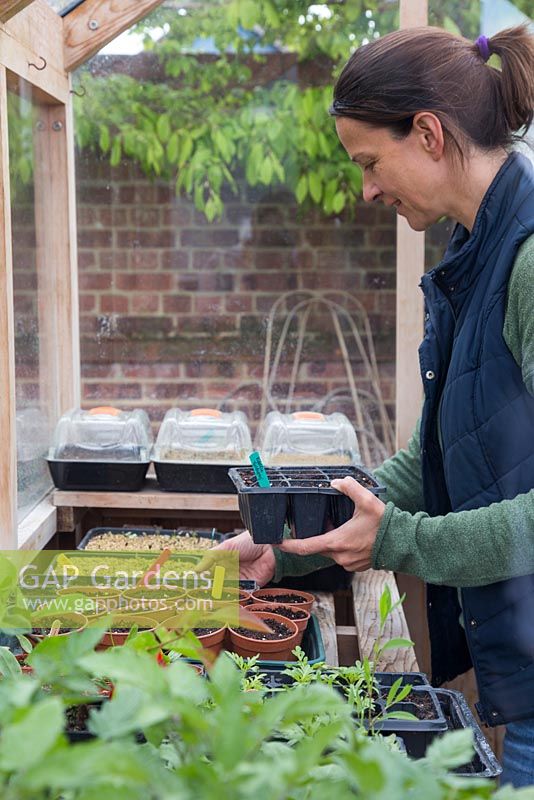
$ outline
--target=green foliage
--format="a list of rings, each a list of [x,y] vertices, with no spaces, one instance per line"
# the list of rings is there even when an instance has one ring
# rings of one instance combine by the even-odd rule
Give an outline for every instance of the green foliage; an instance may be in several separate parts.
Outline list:
[[[103,77],[92,76],[89,65],[77,74],[86,89],[85,97],[75,99],[77,145],[103,153],[114,167],[125,157],[139,164],[146,174],[174,180],[177,192],[192,198],[210,221],[223,214],[222,188],[237,192],[236,175],[243,175],[249,186],[267,187],[282,185],[291,191],[299,205],[316,205],[328,216],[352,208],[361,191],[361,173],[348,159],[336,137],[333,121],[328,114],[335,77],[354,48],[398,26],[396,3],[352,0],[343,4],[336,0],[314,6],[305,0],[213,0],[192,5],[181,13],[162,7],[134,29],[144,37],[145,48],[157,56],[159,77],[152,82],[141,82],[121,73]],[[272,68],[257,86],[252,82],[252,68],[274,57],[263,54],[265,48],[294,53],[306,85],[301,87],[281,76],[273,79]],[[212,39],[219,55],[200,57],[193,51],[198,40]],[[456,25],[474,13],[472,2],[464,13],[454,7],[451,18]],[[434,13],[434,24],[448,24],[447,5]],[[165,34],[155,43],[149,34],[159,25]],[[318,62],[325,66],[320,71],[314,66]]]

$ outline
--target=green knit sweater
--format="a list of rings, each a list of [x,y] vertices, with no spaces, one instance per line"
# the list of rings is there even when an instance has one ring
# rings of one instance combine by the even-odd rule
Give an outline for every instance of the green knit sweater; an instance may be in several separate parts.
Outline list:
[[[419,422],[407,448],[399,451],[375,470],[376,478],[388,488],[384,499],[386,507],[372,553],[373,569],[385,569],[415,575],[430,583],[461,587],[486,585],[516,576],[534,573],[534,488],[525,494],[478,509],[431,517],[423,511],[419,431]],[[503,334],[507,345],[522,371],[523,380],[530,394],[534,395],[534,236],[530,236],[519,249],[510,277]],[[332,564],[332,560],[321,556],[300,557],[275,550],[276,562],[275,582],[285,575],[303,575]]]

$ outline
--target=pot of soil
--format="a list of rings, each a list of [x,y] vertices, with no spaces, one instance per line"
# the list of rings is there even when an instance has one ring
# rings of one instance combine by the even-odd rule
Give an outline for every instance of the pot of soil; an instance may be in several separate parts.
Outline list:
[[[193,589],[188,592],[186,608],[189,612],[201,615],[217,615],[220,621],[228,625],[234,624],[238,624],[239,618],[239,610],[241,606],[241,600],[249,599],[242,595],[242,590],[233,589],[225,590],[220,598],[214,599],[210,590],[202,589]]]
[[[158,624],[156,620],[150,617],[133,614],[121,614],[114,616],[111,623],[105,631],[96,649],[100,650],[115,646],[123,645],[130,633],[132,627],[137,626],[138,631],[151,631],[155,629]]]
[[[253,599],[250,592],[239,588],[239,599],[238,601],[240,606],[245,607],[243,606],[248,606],[254,603]]]
[[[82,586],[80,587],[68,587],[59,591],[58,594],[62,596],[67,595],[80,595],[83,599],[76,598],[76,607],[72,609],[89,617],[99,616],[112,613],[116,613],[121,607],[121,593],[115,589],[101,588],[93,586]],[[79,606],[80,602],[83,604],[81,608]]]
[[[266,603],[271,604],[276,603],[280,603],[284,605],[290,605],[297,606],[301,609],[310,612],[315,598],[313,594],[304,591],[279,588],[263,588],[252,592],[251,596],[255,603]]]
[[[58,617],[48,613],[37,612],[33,618],[33,627],[31,632],[26,635],[28,639],[35,644],[42,640],[49,635],[52,628],[55,622],[59,622],[59,627],[54,635],[64,636],[79,632],[87,626],[88,619],[83,614],[76,612],[61,613]]]
[[[229,632],[231,644],[229,649],[238,654],[245,657],[250,657],[259,653],[261,659],[280,661],[287,661],[294,660],[292,650],[296,647],[298,638],[301,634],[295,622],[291,620],[272,613],[260,612],[255,612],[255,616],[259,618],[271,629],[272,633],[267,633],[242,626],[230,628]]]
[[[159,622],[163,621],[174,615],[179,611],[183,610],[186,593],[183,589],[165,588],[152,589],[143,587],[125,591],[122,596],[125,607],[128,613],[141,614],[147,615]]]
[[[272,613],[295,622],[299,631],[299,637],[296,643],[300,646],[303,634],[311,617],[310,612],[298,607],[279,603],[254,603],[247,606],[247,611]]]
[[[202,645],[202,649],[210,655],[210,660],[216,658],[223,648],[226,631],[226,626],[214,619],[200,619],[195,622],[195,627],[191,630],[197,637]],[[175,631],[178,638],[183,630],[184,620],[184,616],[176,616],[163,621],[162,626],[171,631]],[[172,649],[171,643],[167,649]]]

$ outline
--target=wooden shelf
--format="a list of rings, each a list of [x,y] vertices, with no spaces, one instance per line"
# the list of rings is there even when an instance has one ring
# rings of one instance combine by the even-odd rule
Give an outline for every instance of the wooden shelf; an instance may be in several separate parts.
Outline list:
[[[164,492],[158,489],[155,478],[148,477],[145,486],[140,492],[120,492],[109,491],[98,492],[72,491],[54,490],[52,497],[52,502],[56,507],[77,508],[138,509],[154,511],[167,510],[227,511],[232,512],[238,511],[238,495],[228,494],[182,493]]]

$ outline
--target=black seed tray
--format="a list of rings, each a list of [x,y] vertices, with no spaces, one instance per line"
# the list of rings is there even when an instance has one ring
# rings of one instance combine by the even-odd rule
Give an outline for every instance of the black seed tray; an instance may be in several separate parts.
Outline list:
[[[448,725],[449,730],[455,730],[469,728],[473,731],[475,754],[470,762],[455,769],[455,773],[465,777],[470,776],[488,778],[496,778],[501,774],[502,769],[480,727],[476,721],[463,695],[456,691],[436,688],[435,693],[439,701]]]
[[[92,461],[68,461],[52,459],[47,459],[49,468],[54,484],[58,489],[72,491],[114,491],[133,492],[138,491],[142,488],[150,462]]]
[[[136,536],[150,536],[157,535],[170,536],[208,538],[213,541],[214,545],[219,543],[225,539],[226,535],[220,533],[214,529],[210,530],[198,530],[190,528],[166,529],[160,529],[152,527],[148,527],[144,528],[140,527],[97,527],[88,531],[80,542],[77,547],[78,550],[85,550],[89,542],[94,538],[105,533],[120,534],[132,533]]]
[[[330,486],[331,480],[351,476],[376,495],[385,491],[385,487],[379,485],[370,473],[359,467],[348,466],[344,467],[303,467],[265,468],[271,485],[265,488],[259,486],[253,469],[248,467],[237,467],[229,470],[229,476],[237,488],[239,508],[244,523],[256,544],[279,544],[283,538],[285,520],[294,529],[296,538],[306,538],[324,533],[329,519],[336,528],[350,519],[354,512],[354,503],[347,497]]]
[[[402,678],[402,686],[409,684],[414,687],[420,686],[429,687],[430,685],[428,678],[424,673],[416,672],[409,672],[405,673],[395,672],[376,672],[375,676],[381,688],[389,688],[398,678]]]
[[[159,486],[163,491],[182,492],[235,494],[237,490],[228,475],[231,464],[181,463],[168,461],[153,461]]]

